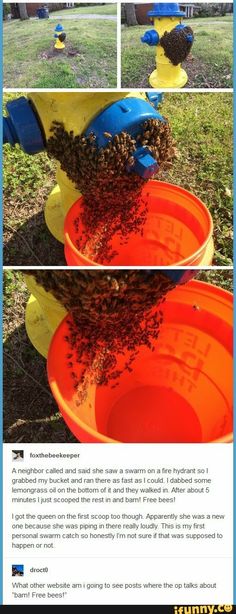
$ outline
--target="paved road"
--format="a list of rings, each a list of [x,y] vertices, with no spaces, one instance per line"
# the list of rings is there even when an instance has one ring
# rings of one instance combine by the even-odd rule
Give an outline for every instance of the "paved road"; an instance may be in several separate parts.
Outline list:
[[[59,15],[55,16],[51,14],[49,18],[54,20],[63,19],[63,20],[70,19],[103,19],[115,21],[117,19],[115,15],[105,15],[95,14],[91,14],[87,13],[89,14],[81,14]]]

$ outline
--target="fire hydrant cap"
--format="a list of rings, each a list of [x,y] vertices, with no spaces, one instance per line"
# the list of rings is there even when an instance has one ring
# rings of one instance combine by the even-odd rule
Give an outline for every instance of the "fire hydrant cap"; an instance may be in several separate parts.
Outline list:
[[[19,98],[7,103],[6,107],[9,115],[4,119],[3,126],[3,141],[12,145],[19,143],[26,154],[33,154],[41,152],[45,149],[43,134],[37,117],[29,100],[24,97]]]
[[[147,13],[149,15],[147,16],[158,17],[162,17],[185,16],[185,12],[181,11],[180,12],[179,4],[170,2],[171,3],[154,3],[153,5],[153,9]]]

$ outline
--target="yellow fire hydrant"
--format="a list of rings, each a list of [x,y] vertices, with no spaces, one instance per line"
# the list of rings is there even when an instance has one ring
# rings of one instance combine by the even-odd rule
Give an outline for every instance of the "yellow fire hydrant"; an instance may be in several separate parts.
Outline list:
[[[182,87],[186,84],[188,77],[180,62],[186,58],[191,48],[193,41],[193,33],[191,28],[182,24],[182,20],[185,15],[179,8],[178,3],[156,3],[148,14],[151,20],[154,25],[154,29],[148,31],[141,37],[141,41],[151,46],[156,46],[156,68],[151,74],[149,78],[150,85],[154,88],[177,88]]]
[[[113,125],[115,131],[122,131],[124,125],[122,122],[126,121],[126,125],[138,128],[139,124],[149,117],[157,117],[163,119],[156,109],[162,95],[154,93],[137,93],[113,92],[98,93],[68,92],[64,93],[50,92],[33,92],[28,94],[28,98],[22,97],[7,104],[8,116],[3,118],[4,143],[9,143],[14,146],[18,142],[26,153],[34,154],[44,150],[47,141],[51,135],[52,124],[56,121],[62,123],[68,132],[73,131],[75,135],[84,133],[88,130],[93,131],[99,125],[101,140],[106,129],[111,130]],[[57,184],[50,194],[45,207],[45,220],[50,231],[56,239],[63,243],[64,239],[63,233],[64,219],[68,211],[73,204],[81,195],[62,169],[58,161],[56,175]],[[156,166],[154,169],[154,160],[150,155],[147,162],[152,173],[156,172]],[[137,160],[137,164],[145,166],[144,161]]]
[[[65,42],[66,37],[66,33],[64,32],[64,28],[61,24],[57,24],[54,31],[55,31],[54,37],[56,40],[54,47],[55,49],[60,51],[64,49],[65,47],[64,40]]]

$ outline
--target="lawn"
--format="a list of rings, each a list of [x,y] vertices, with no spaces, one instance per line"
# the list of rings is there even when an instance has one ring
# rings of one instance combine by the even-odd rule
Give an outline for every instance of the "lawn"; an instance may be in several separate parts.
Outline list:
[[[32,346],[26,333],[24,321],[26,305],[29,295],[21,273],[14,271],[4,271],[4,328],[3,332],[4,348],[4,360],[3,364],[4,372],[4,441],[13,443],[42,442],[64,443],[62,442],[75,442],[74,438],[65,424],[49,389],[46,372],[46,361]],[[224,270],[214,270],[210,271],[202,271],[197,274],[197,278],[212,283],[232,292],[233,288],[233,276],[232,271]]]
[[[59,53],[54,51],[54,32],[55,22],[50,20],[43,20],[31,19],[24,22],[17,20],[3,24],[3,55],[4,87],[10,88],[112,88],[117,86],[116,43],[116,36],[117,26],[115,20],[97,19],[67,19],[64,24],[67,36],[65,51]]]
[[[189,79],[185,87],[206,88],[232,87],[233,83],[232,73],[233,55],[233,16],[216,18],[209,18],[186,20],[185,23],[193,28],[195,37],[191,53],[183,65],[189,77]],[[145,87],[149,86],[148,77],[155,67],[155,47],[149,47],[148,45],[141,43],[140,38],[146,30],[151,29],[147,26],[140,26],[130,27],[122,26],[122,87]]]
[[[50,13],[50,18],[53,18],[55,16],[61,15],[63,16],[76,14],[80,15],[81,14],[87,14],[110,15],[116,15],[117,13],[117,6],[116,1],[114,4],[98,5],[94,5],[92,4],[88,6],[76,7],[72,9],[68,9],[64,10],[54,11]]]
[[[182,186],[200,197],[208,207],[213,217],[215,251],[214,264],[225,266],[232,264],[232,243],[233,239],[232,216],[232,95],[228,93],[199,93],[179,93],[165,94],[160,110],[170,120],[177,147],[177,156],[171,169],[158,178]],[[23,153],[17,145],[14,150],[8,144],[4,148],[4,264],[21,266],[42,265],[60,265],[65,264],[62,245],[53,238],[45,224],[43,210],[47,197],[55,183],[55,163],[44,153],[30,157]],[[4,99],[15,98],[17,94],[4,94]]]

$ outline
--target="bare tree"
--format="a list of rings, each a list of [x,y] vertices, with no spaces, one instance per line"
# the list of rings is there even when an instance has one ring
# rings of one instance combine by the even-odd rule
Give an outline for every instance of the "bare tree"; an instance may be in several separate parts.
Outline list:
[[[21,20],[25,20],[29,19],[29,17],[27,11],[26,3],[17,3],[18,5],[19,12],[20,18]]]
[[[126,3],[124,4],[125,16],[125,20],[127,24],[127,26],[134,26],[138,25],[137,18],[136,20],[135,4],[131,3]]]

